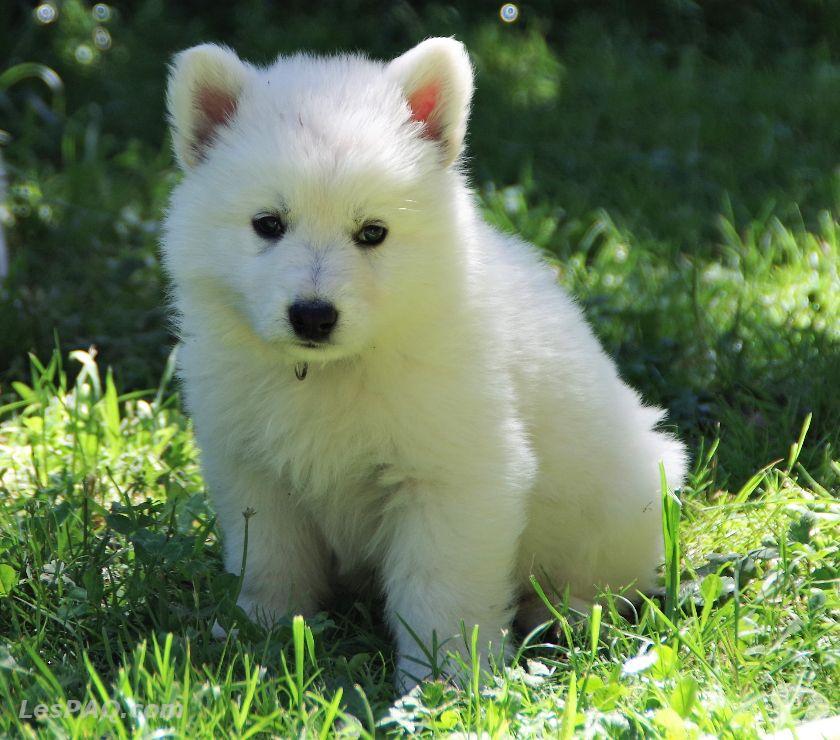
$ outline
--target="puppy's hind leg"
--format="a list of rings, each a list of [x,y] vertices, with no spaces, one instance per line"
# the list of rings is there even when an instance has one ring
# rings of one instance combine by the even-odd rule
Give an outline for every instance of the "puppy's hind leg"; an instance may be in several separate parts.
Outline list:
[[[629,601],[627,605],[631,610],[641,602],[640,594],[650,595],[658,586],[657,572],[664,562],[661,465],[664,469],[668,490],[677,489],[685,480],[686,458],[683,444],[663,433],[652,430],[641,434],[624,454],[618,454],[614,469],[606,482],[609,486],[601,503],[602,521],[599,528],[595,578],[595,585],[624,595]]]
[[[576,610],[587,612],[606,591],[614,595],[616,609],[631,619],[642,600],[640,594],[649,595],[658,586],[658,571],[664,560],[661,496],[660,460],[664,465],[668,483],[671,488],[679,487],[684,480],[685,456],[682,443],[651,429],[647,417],[656,420],[652,412],[634,424],[625,422],[623,430],[610,429],[611,434],[591,434],[594,441],[587,455],[562,458],[556,466],[548,466],[531,502],[526,532],[522,539],[518,573],[519,591],[529,600],[533,593],[528,578],[533,572],[552,603],[562,602],[565,591],[590,606]],[[523,620],[527,622],[533,608],[522,608]]]

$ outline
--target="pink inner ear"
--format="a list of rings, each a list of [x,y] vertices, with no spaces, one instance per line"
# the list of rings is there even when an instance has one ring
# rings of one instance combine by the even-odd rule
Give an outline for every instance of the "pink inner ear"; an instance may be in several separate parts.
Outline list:
[[[411,118],[425,124],[425,132],[430,138],[439,139],[441,134],[441,125],[434,115],[438,106],[441,89],[440,83],[434,82],[426,85],[413,92],[408,98],[409,105],[412,113]]]
[[[211,126],[221,125],[225,123],[234,115],[237,103],[236,99],[229,94],[220,90],[211,88],[205,88],[198,91],[196,102],[199,109]]]
[[[195,102],[196,106],[202,115],[196,123],[196,129],[195,133],[197,149],[202,149],[212,137],[215,129],[219,126],[226,124],[235,114],[237,105],[236,98],[225,92],[212,88],[203,88],[197,92]]]

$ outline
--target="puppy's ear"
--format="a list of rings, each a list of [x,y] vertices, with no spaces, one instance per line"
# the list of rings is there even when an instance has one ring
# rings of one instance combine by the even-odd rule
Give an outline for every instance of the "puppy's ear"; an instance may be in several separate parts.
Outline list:
[[[231,49],[211,44],[203,44],[183,51],[176,55],[171,65],[167,93],[167,106],[176,157],[183,169],[190,169],[201,161],[220,127],[228,124],[236,114],[237,105],[250,69]]]
[[[388,70],[402,90],[410,108],[412,119],[423,123],[425,136],[438,142],[442,151],[444,164],[448,166],[458,157],[462,150],[473,89],[473,76],[472,67],[463,44],[451,38],[432,38],[424,41],[389,63]]]

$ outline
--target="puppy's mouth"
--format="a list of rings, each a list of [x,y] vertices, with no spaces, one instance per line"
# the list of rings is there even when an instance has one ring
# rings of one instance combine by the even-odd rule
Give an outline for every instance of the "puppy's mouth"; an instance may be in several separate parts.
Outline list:
[[[299,382],[305,380],[309,372],[310,361],[316,363],[316,365],[321,366],[333,359],[338,359],[334,356],[338,348],[333,342],[321,342],[305,340],[295,340],[289,347],[294,361],[294,375]]]
[[[346,356],[346,350],[341,344],[333,341],[318,341],[296,338],[287,342],[285,346],[287,354],[295,361],[305,362],[310,361],[318,363],[323,363]]]
[[[328,344],[321,343],[309,341],[298,341],[294,343],[298,347],[306,349],[322,349],[329,346]]]

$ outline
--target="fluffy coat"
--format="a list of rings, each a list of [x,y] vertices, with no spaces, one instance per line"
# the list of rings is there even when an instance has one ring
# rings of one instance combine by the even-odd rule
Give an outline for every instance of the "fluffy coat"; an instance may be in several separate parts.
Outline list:
[[[181,337],[180,372],[202,455],[203,469],[223,533],[226,566],[240,572],[247,508],[252,511],[241,605],[251,617],[269,622],[289,612],[311,614],[323,605],[336,581],[373,573],[381,586],[398,650],[398,676],[406,685],[427,675],[423,653],[405,625],[428,644],[433,636],[462,652],[461,625],[479,627],[483,654],[499,651],[518,607],[529,602],[531,573],[549,589],[591,603],[603,588],[632,595],[653,587],[663,552],[660,512],[660,461],[672,487],[684,481],[685,455],[682,444],[656,427],[663,418],[622,381],[574,302],[557,286],[554,274],[533,247],[484,223],[459,163],[472,91],[472,71],[464,46],[452,39],[429,39],[388,64],[354,56],[281,58],[265,69],[246,64],[228,49],[207,44],[180,53],[172,65],[168,98],[175,150],[185,176],[172,195],[162,245]],[[288,318],[291,302],[316,298],[332,303],[339,317],[327,343],[299,342]],[[282,238],[268,242],[252,225],[259,213],[276,214],[285,227]],[[353,237],[371,219],[387,227],[386,239],[376,247],[361,247]]]

